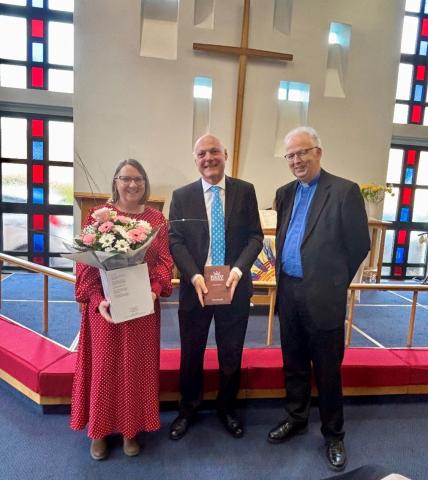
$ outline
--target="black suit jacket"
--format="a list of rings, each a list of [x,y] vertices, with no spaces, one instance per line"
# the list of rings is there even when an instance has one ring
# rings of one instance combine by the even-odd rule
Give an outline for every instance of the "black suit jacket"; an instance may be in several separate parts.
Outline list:
[[[187,310],[194,308],[199,302],[194,288],[190,281],[194,274],[202,274],[208,254],[210,238],[202,181],[199,180],[174,191],[171,202],[169,219],[170,223],[169,237],[171,254],[181,274],[180,285],[180,308]],[[225,264],[239,268],[243,274],[235,292],[233,302],[248,301],[252,293],[252,286],[250,269],[262,248],[263,234],[261,229],[256,196],[253,185],[242,180],[226,177],[225,182],[225,233],[226,239]]]
[[[350,181],[333,175],[321,169],[319,181],[308,214],[307,223],[301,247],[301,255],[303,271],[303,287],[307,293],[308,308],[318,328],[325,330],[336,328],[343,325],[346,312],[347,289],[359,267],[370,249],[370,241],[367,218],[362,197],[358,185]],[[279,274],[281,270],[281,257],[298,183],[296,180],[276,190],[276,203],[278,214],[276,241],[277,256],[276,265],[277,285],[279,281]]]

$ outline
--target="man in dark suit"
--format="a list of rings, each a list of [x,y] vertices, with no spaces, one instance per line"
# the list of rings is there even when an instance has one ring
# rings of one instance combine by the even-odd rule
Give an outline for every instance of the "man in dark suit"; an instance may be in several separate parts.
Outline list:
[[[278,189],[275,197],[278,217],[276,238],[277,254],[276,268],[277,300],[285,375],[287,418],[268,433],[268,440],[272,443],[280,443],[307,429],[311,392],[311,362],[319,395],[319,408],[321,420],[321,430],[326,443],[326,456],[329,467],[335,471],[344,470],[346,462],[346,453],[344,443],[341,367],[344,353],[344,327],[348,287],[370,248],[368,225],[362,197],[358,185],[348,180],[332,175],[321,168],[322,147],[320,139],[315,130],[309,127],[300,127],[288,133],[285,138],[286,160],[296,180]]]
[[[170,439],[177,440],[183,437],[201,402],[203,389],[203,360],[211,321],[214,316],[220,373],[220,382],[217,400],[217,410],[220,419],[229,433],[236,438],[243,437],[243,427],[234,410],[235,399],[239,390],[241,358],[248,320],[252,285],[250,269],[262,247],[263,235],[260,224],[256,195],[253,184],[225,176],[225,164],[228,158],[227,151],[218,139],[211,135],[204,135],[194,145],[194,155],[195,161],[202,178],[173,192],[170,210],[170,251],[181,274],[178,311],[181,345],[180,386],[182,396],[179,408],[179,415],[170,426]],[[203,275],[205,266],[224,264],[231,268],[226,284],[232,299],[231,305],[204,305],[204,297],[208,292]],[[215,191],[219,192],[222,227],[213,228],[215,214],[211,213],[215,201]],[[222,260],[216,260],[219,243],[223,246]],[[216,234],[218,238],[213,243],[211,234]]]

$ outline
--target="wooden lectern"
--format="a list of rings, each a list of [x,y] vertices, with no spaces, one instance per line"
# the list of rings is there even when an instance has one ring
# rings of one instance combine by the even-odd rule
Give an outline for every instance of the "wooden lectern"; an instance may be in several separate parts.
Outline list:
[[[81,210],[81,226],[82,226],[88,214],[89,209],[98,205],[101,205],[107,202],[107,200],[112,196],[109,194],[102,193],[82,192],[75,192],[74,195]],[[165,202],[165,198],[151,196],[147,202],[147,205],[160,211],[162,211]]]

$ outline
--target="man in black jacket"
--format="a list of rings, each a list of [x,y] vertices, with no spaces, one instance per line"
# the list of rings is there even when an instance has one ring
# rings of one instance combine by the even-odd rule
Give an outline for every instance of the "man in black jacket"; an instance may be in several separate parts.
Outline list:
[[[342,387],[341,382],[341,368],[344,352],[344,327],[348,286],[369,251],[370,243],[367,219],[361,194],[358,185],[348,180],[332,175],[321,168],[322,146],[317,132],[309,127],[299,127],[285,136],[286,160],[296,180],[278,189],[276,199],[278,217],[276,237],[277,257],[276,267],[277,299],[285,374],[287,418],[269,432],[268,439],[271,443],[281,443],[297,433],[302,433],[307,429],[311,392],[311,362],[319,394],[319,407],[322,426],[321,430],[326,442],[326,455],[329,467],[337,471],[342,470],[347,462],[344,444]]]
[[[253,185],[238,179],[228,177],[224,175],[227,152],[219,139],[211,135],[204,135],[195,143],[194,150],[195,161],[201,176],[199,180],[174,191],[170,208],[170,251],[181,274],[178,311],[181,345],[180,381],[181,397],[179,414],[170,427],[170,439],[177,440],[184,436],[202,399],[203,385],[203,360],[211,321],[214,316],[220,373],[220,382],[217,404],[218,414],[228,432],[237,439],[244,433],[242,424],[234,412],[234,405],[239,388],[241,359],[248,319],[252,285],[250,269],[262,247],[263,235],[260,224],[256,195]],[[231,269],[226,285],[230,290],[232,301],[230,305],[204,305],[204,297],[208,292],[203,275],[205,266],[227,264]],[[216,201],[220,201],[218,209],[221,213],[222,227],[213,228],[212,207]],[[214,261],[218,253],[218,244],[222,245],[221,262]],[[213,242],[212,233],[217,235]]]

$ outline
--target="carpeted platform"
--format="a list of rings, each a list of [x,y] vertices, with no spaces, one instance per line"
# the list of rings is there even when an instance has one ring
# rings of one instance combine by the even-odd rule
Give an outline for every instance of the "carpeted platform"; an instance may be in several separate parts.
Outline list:
[[[0,377],[40,404],[53,404],[68,403],[70,395],[76,355],[67,348],[34,331],[41,329],[41,278],[34,274],[13,274],[2,283],[4,300],[1,313],[9,310],[15,321],[0,316]],[[364,294],[361,299],[354,322],[357,326],[351,347],[347,349],[343,365],[343,384],[346,395],[428,393],[428,349],[405,349],[371,348],[356,348],[361,346],[373,348],[373,340],[396,347],[405,344],[408,318],[409,299],[386,292],[378,299],[384,303],[374,304],[375,297],[371,291],[368,296],[370,303],[364,303]],[[278,343],[278,331],[274,331],[274,343],[270,348],[265,347],[267,315],[266,307],[252,307],[242,365],[242,378],[240,394],[242,398],[274,397],[283,395],[282,355]],[[179,346],[176,297],[163,301],[161,368],[161,399],[168,400],[178,398]],[[73,297],[73,286],[52,280],[50,284],[50,309],[51,313],[49,337],[55,336],[64,343],[71,341],[77,333],[79,326],[79,315]],[[217,353],[214,348],[208,348],[205,360],[205,398],[213,398],[218,386],[218,370]],[[415,332],[415,343],[420,342],[426,346],[428,306],[419,304]],[[208,345],[215,345],[212,331]],[[396,302],[400,299],[403,303],[388,303],[389,296]],[[26,290],[31,300],[22,299]]]

